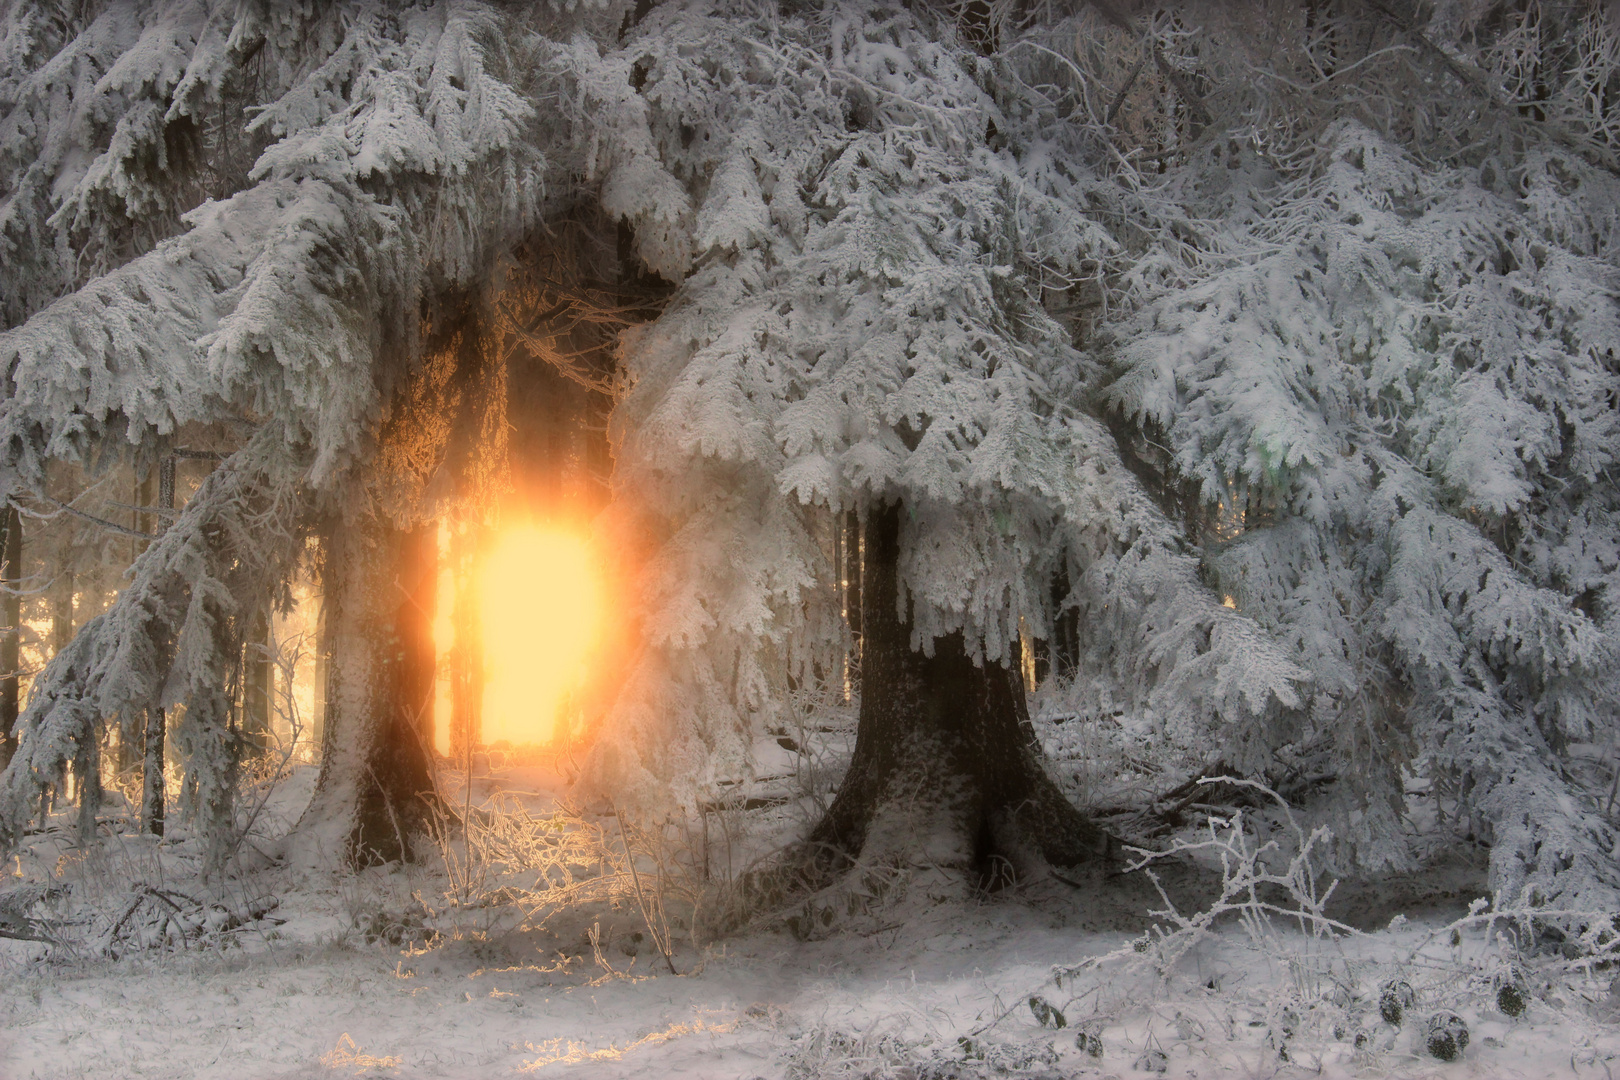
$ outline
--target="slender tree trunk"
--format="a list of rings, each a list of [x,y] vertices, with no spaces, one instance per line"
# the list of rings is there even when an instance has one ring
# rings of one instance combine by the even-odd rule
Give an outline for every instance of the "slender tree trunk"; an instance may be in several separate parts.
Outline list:
[[[21,598],[19,593],[22,556],[22,526],[20,516],[15,507],[7,503],[0,515],[0,587],[4,587],[3,608],[4,629],[0,631],[0,770],[4,769],[14,755],[17,745],[16,723],[20,708],[20,644]]]
[[[144,730],[142,792],[139,820],[142,831],[160,836],[165,832],[165,769],[167,717],[165,708],[157,706],[148,711]],[[175,499],[175,457],[167,454],[160,463],[157,506],[164,511],[173,511]],[[169,519],[167,513],[157,516],[157,531],[167,530]]]
[[[334,525],[325,543],[324,599],[329,658],[323,759],[315,793],[289,843],[289,853],[300,866],[331,865],[340,861],[358,865],[413,858],[435,797],[430,758],[434,660],[432,621],[436,558],[436,530],[430,525],[408,532],[371,520]]]
[[[73,760],[73,767],[79,810],[77,829],[81,846],[88,844],[96,836],[98,812],[102,806],[103,792],[101,781],[101,748],[98,740],[92,737],[83,743]]]
[[[51,602],[52,632],[52,645],[53,655],[64,650],[72,640],[74,633],[74,575],[71,563],[72,554],[69,546],[63,544],[61,565]]]
[[[1061,569],[1053,579],[1050,596],[1053,613],[1049,639],[1034,639],[1032,649],[1034,656],[1034,674],[1036,686],[1043,685],[1049,677],[1066,678],[1072,677],[1078,667],[1079,645],[1078,611],[1064,606],[1071,590],[1067,570]]]
[[[73,553],[71,544],[63,543],[60,548],[60,567],[50,604],[52,624],[51,633],[53,656],[65,650],[72,640],[74,633],[75,581],[72,561]],[[79,828],[81,837],[86,837],[86,825],[82,795],[85,787],[83,775],[91,757],[91,749],[87,744],[72,760],[69,774],[63,777],[63,796],[68,797],[68,786],[72,785],[74,795],[81,797]],[[55,809],[57,793],[54,788],[49,788],[42,796],[42,819]],[[89,832],[93,834],[93,818]]]
[[[451,702],[450,757],[457,764],[465,766],[481,737],[481,718],[484,683],[484,660],[475,580],[483,528],[475,524],[456,531],[451,537],[451,557],[455,584],[453,621],[454,639],[450,657]]]
[[[243,658],[242,727],[245,745],[249,754],[261,754],[271,746],[274,681],[274,668],[269,656],[271,620],[268,611],[261,611],[254,618]]]
[[[328,606],[323,586],[315,630],[313,708],[308,737],[318,760],[325,756],[325,721],[327,709],[326,699],[328,680],[329,658]]]
[[[116,731],[117,739],[113,770],[120,778],[133,774],[137,775],[143,760],[145,714],[132,711],[120,717]],[[156,471],[149,471],[145,477],[131,481],[130,528],[137,532],[151,532],[150,516],[139,508],[151,505],[154,498]],[[132,565],[149,546],[148,542],[132,537],[129,540],[129,560]]]
[[[1052,595],[1053,621],[1053,639],[1050,646],[1056,673],[1059,677],[1072,678],[1079,668],[1080,642],[1079,612],[1076,607],[1064,607],[1072,590],[1066,569],[1060,572],[1054,585]]]
[[[844,588],[844,615],[851,634],[850,668],[857,673],[860,669],[863,629],[863,548],[861,524],[857,513],[852,510],[845,515],[842,529],[844,564],[843,578]]]
[[[994,881],[1003,865],[1025,872],[1043,858],[1052,864],[1073,865],[1106,854],[1108,838],[1068,801],[1044,771],[1026,705],[1019,663],[974,665],[959,632],[935,641],[932,658],[912,650],[896,604],[901,506],[893,504],[871,510],[865,523],[860,717],[854,758],[835,801],[810,838],[855,859],[929,864]]]
[[[140,831],[157,836],[164,836],[166,795],[165,786],[166,709],[155,707],[147,712],[144,739],[141,803],[139,813]]]

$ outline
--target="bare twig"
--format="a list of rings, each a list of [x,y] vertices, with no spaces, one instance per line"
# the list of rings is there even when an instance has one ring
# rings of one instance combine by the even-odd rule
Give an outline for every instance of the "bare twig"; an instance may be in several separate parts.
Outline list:
[[[661,935],[653,921],[644,898],[639,876],[635,863],[634,855],[629,846],[622,815],[618,813],[615,806],[615,818],[617,822],[634,886],[637,902],[654,943],[664,957],[672,975],[678,975],[673,962],[668,942],[667,925]]]

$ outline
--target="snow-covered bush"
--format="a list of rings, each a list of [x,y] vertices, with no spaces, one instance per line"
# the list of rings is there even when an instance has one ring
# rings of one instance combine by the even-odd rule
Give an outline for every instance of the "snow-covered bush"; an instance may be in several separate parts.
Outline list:
[[[139,837],[113,836],[92,847],[67,851],[45,872],[0,886],[0,937],[43,945],[35,959],[53,965],[92,963],[137,955],[177,953],[198,949],[219,950],[235,947],[242,933],[269,934],[283,921],[273,915],[281,900],[249,877],[240,878],[234,890],[216,890],[178,870],[176,852],[161,852]],[[45,836],[40,851],[29,851],[31,864],[55,845]]]
[[[1403,768],[1450,778],[1490,827],[1492,881],[1510,896],[1530,884],[1565,907],[1605,906],[1618,894],[1614,827],[1589,794],[1569,791],[1560,758],[1569,744],[1610,740],[1619,699],[1610,589],[1620,568],[1614,480],[1620,394],[1620,263],[1609,239],[1620,197],[1609,147],[1548,120],[1513,144],[1478,114],[1441,131],[1442,100],[1412,99],[1402,120],[1377,130],[1353,110],[1293,98],[1286,56],[1271,58],[1221,139],[1206,138],[1158,191],[1197,239],[1158,241],[1148,264],[1178,265],[1176,276],[1142,284],[1130,309],[1099,328],[1095,349],[1110,370],[1102,398],[1135,426],[1138,450],[1163,474],[1193,491],[1204,577],[1313,675],[1312,698],[1285,742],[1299,770],[1339,776],[1330,813],[1342,854],[1367,867],[1402,863]],[[1425,33],[1372,17],[1369,34],[1394,36],[1363,59],[1395,86],[1438,67],[1491,110],[1493,97],[1452,70]],[[1561,60],[1571,81],[1612,70],[1615,33],[1595,13],[1568,29]],[[1209,11],[1208,54],[1234,64],[1245,55],[1228,21]],[[1494,61],[1553,45],[1493,37]],[[1372,80],[1347,89],[1349,101],[1371,107],[1388,89]],[[1481,143],[1453,150],[1445,145],[1461,123],[1476,125]],[[1331,62],[1319,40],[1311,62]]]
[[[1183,858],[1220,871],[1219,894],[1198,912],[1182,912],[1161,886],[1162,907],[1148,912],[1156,922],[1146,934],[1113,952],[1054,967],[1051,982],[1030,992],[1086,1032],[1124,1023],[1148,1000],[1226,1019],[1226,1041],[1234,1039],[1233,1016],[1242,1011],[1275,1060],[1319,1063],[1334,1044],[1347,1044],[1359,1064],[1372,1065],[1397,1052],[1397,1033],[1416,1031],[1410,1048],[1452,1061],[1470,1037],[1464,1015],[1521,1017],[1532,1007],[1545,1012],[1567,1011],[1571,1001],[1604,996],[1620,946],[1612,910],[1551,908],[1528,886],[1519,897],[1477,898],[1465,914],[1420,931],[1398,915],[1382,934],[1364,932],[1327,914],[1337,882],[1328,879],[1320,864],[1330,838],[1324,826],[1307,831],[1281,796],[1253,782],[1227,777],[1204,781],[1246,787],[1264,796],[1280,826],[1260,829],[1243,812],[1214,816],[1156,853],[1139,850],[1131,871],[1152,874],[1154,863]],[[1179,1039],[1215,1039],[1200,1022],[1182,1025]],[[1253,974],[1234,975],[1228,986],[1210,970]],[[1008,1006],[995,1019],[995,1027],[1019,1011]]]

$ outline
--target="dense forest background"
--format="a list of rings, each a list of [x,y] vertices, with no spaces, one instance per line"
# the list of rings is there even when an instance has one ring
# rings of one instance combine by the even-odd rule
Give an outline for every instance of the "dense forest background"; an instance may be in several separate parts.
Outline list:
[[[70,792],[92,832],[108,773],[173,757],[165,794],[225,861],[238,852],[243,772],[271,730],[272,630],[310,592],[341,598],[321,639],[321,782],[303,827],[329,853],[356,836],[384,857],[410,853],[388,801],[434,765],[412,708],[410,575],[442,525],[458,538],[492,525],[503,499],[571,460],[622,599],[617,664],[582,701],[580,791],[610,792],[628,815],[691,813],[754,772],[758,737],[786,731],[802,695],[858,691],[862,529],[892,517],[894,613],[912,651],[1039,683],[1032,720],[1058,785],[1104,826],[1140,839],[1188,781],[1213,772],[1264,780],[1334,836],[1334,866],[1368,872],[1413,865],[1412,799],[1429,799],[1426,827],[1488,848],[1491,888],[1527,901],[1612,910],[1620,884],[1615,848],[1620,350],[1616,233],[1620,204],[1620,30],[1599,4],[1557,2],[1090,4],[288,5],[197,2],[0,7],[0,475],[23,546],[7,571],[15,652],[0,840],[9,846]],[[553,458],[523,448],[550,410],[584,434]]]

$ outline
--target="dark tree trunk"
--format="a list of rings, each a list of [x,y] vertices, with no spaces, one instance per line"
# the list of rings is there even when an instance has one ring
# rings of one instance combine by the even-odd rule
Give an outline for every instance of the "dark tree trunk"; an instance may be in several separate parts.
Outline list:
[[[86,842],[94,836],[94,817],[100,801],[99,775],[91,775],[99,770],[99,744],[94,740],[85,740],[70,765],[74,796],[78,797],[80,810],[78,825],[80,838]],[[53,656],[66,649],[74,637],[75,585],[72,547],[64,542],[61,548],[61,565],[51,602]],[[51,788],[42,795],[42,818],[55,807],[56,792]],[[62,795],[70,794],[65,786]]]
[[[164,707],[152,707],[146,715],[143,743],[142,795],[139,816],[141,830],[162,837],[165,827],[165,769],[167,716]],[[175,501],[175,477],[176,459],[171,455],[163,457],[159,467],[157,504],[163,511],[173,511]],[[167,530],[169,517],[166,513],[157,517],[157,531]]]
[[[848,511],[843,524],[845,616],[852,635],[857,661],[859,656],[859,646],[863,625],[862,617],[863,603],[862,577],[863,559],[860,521],[856,511]]]
[[[4,629],[0,631],[0,771],[11,761],[17,745],[16,721],[19,715],[20,691],[19,687],[21,599],[19,594],[22,552],[22,528],[20,516],[15,507],[7,503],[0,515],[0,585],[4,587],[3,606]]]
[[[399,572],[395,581],[397,610],[394,625],[400,644],[399,668],[395,683],[398,703],[394,712],[409,725],[398,732],[401,740],[413,736],[423,764],[429,764],[435,735],[433,709],[436,678],[436,645],[433,634],[438,584],[438,524],[431,521],[401,534]]]
[[[900,505],[872,509],[865,525],[860,715],[854,760],[831,808],[811,836],[812,841],[866,862],[909,861],[977,875],[980,882],[996,881],[1001,866],[1025,872],[1042,857],[1051,864],[1072,865],[1106,854],[1108,838],[1068,801],[1044,771],[1029,717],[1018,663],[974,665],[959,632],[935,641],[932,658],[910,649],[909,629],[897,613]]]
[[[113,764],[114,772],[121,777],[132,774],[139,775],[143,760],[145,713],[132,710],[119,718],[116,734],[115,755]],[[146,475],[132,483],[131,493],[130,528],[137,532],[150,532],[152,527],[148,515],[139,509],[153,503],[156,471],[149,471]],[[129,541],[129,560],[132,565],[150,546],[147,542],[131,537]]]
[[[325,543],[324,603],[329,656],[321,772],[313,798],[289,842],[289,854],[300,865],[330,865],[338,861],[361,865],[416,857],[414,840],[423,833],[435,801],[431,762],[431,706],[434,682],[433,606],[436,580],[436,529],[431,525],[408,531],[371,521],[336,525]]]
[[[65,649],[74,637],[74,574],[71,561],[72,557],[71,548],[63,544],[61,564],[51,601],[52,635],[52,650],[53,656]]]
[[[146,715],[143,742],[142,791],[138,822],[142,831],[157,836],[165,835],[165,779],[166,709],[154,706]]]
[[[1034,660],[1034,675],[1036,686],[1043,685],[1049,677],[1068,678],[1073,676],[1078,666],[1079,648],[1078,610],[1064,607],[1071,590],[1067,569],[1063,568],[1054,576],[1050,596],[1053,614],[1049,640],[1036,639],[1033,644]]]

